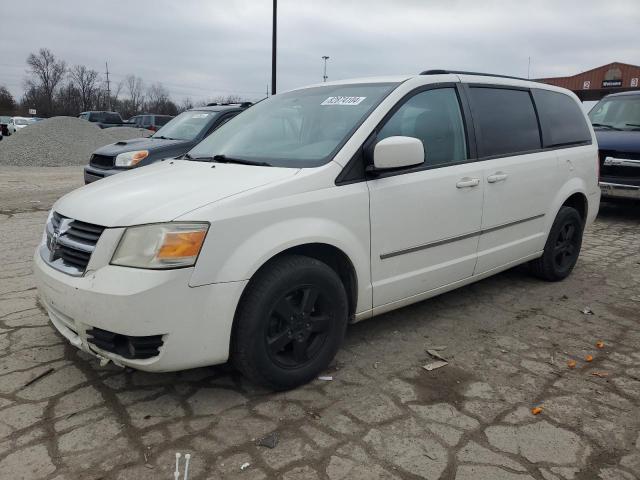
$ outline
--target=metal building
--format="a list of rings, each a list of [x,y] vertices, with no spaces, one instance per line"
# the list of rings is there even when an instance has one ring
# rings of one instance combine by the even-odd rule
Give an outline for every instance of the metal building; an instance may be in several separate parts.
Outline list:
[[[608,94],[613,93],[634,90],[640,90],[639,82],[640,76],[640,66],[617,62],[613,62],[572,76],[564,77],[539,78],[537,81],[566,88],[571,90],[583,101],[598,100]]]

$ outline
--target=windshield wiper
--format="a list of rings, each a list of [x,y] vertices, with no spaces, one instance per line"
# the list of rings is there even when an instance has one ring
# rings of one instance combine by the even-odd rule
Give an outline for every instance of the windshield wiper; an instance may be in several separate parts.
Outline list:
[[[593,128],[594,127],[597,127],[606,128],[618,131],[620,131],[623,129],[618,128],[608,124],[596,123],[592,123]]]
[[[635,127],[640,127],[640,124],[632,123],[627,123],[624,125],[628,126]]]
[[[199,157],[195,157],[191,156],[188,152],[182,156],[182,159],[185,159],[193,161],[208,162],[212,162],[214,161],[214,157],[208,156]]]
[[[163,136],[155,136],[155,135],[150,138],[156,138],[170,140],[175,140],[174,138]]]
[[[212,157],[212,160],[219,163],[231,163],[247,165],[258,166],[272,166],[269,163],[261,161],[256,161],[244,159],[229,157],[223,154],[217,154]]]

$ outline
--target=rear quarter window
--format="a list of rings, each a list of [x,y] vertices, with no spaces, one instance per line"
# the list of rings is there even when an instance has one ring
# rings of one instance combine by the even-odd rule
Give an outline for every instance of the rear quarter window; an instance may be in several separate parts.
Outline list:
[[[540,89],[533,89],[532,91],[542,128],[544,147],[552,147],[578,144],[591,143],[591,134],[581,108],[574,99],[563,93]]]
[[[472,86],[469,90],[474,122],[478,131],[478,148],[480,157],[501,156],[540,149],[541,141],[537,118],[529,91],[505,88],[477,87]]]

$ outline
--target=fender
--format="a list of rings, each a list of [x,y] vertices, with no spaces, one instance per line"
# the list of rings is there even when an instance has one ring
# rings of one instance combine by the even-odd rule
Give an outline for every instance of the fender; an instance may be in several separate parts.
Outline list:
[[[358,297],[356,312],[371,309],[369,205],[368,190],[364,182],[351,185],[328,188],[291,196],[284,200],[280,198],[257,205],[244,205],[239,208],[233,208],[213,221],[189,284],[193,287],[208,284],[249,280],[267,262],[280,253],[291,248],[307,244],[320,243],[335,247],[346,255],[353,265],[357,279]]]

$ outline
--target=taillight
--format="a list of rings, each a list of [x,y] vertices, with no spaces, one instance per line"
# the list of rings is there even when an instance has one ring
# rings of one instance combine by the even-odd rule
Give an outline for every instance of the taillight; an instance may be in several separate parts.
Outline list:
[[[148,127],[148,129],[155,132],[156,130],[157,132],[157,127],[153,126],[149,126],[151,127]]]

